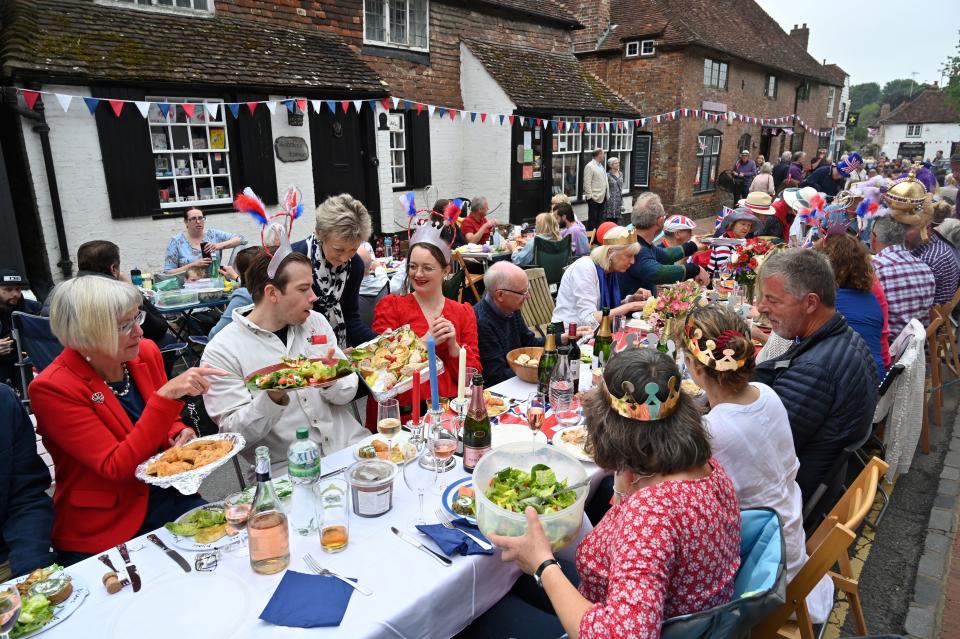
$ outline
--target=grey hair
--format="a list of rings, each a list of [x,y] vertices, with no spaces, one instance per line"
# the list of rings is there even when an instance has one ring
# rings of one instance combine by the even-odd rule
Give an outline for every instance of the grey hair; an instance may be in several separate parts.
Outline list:
[[[790,151],[786,151],[781,154],[781,161],[784,162],[790,162],[792,157],[792,153]]]
[[[606,162],[607,166],[608,169],[612,168],[613,162],[620,163],[620,159],[617,157],[609,157]]]
[[[784,249],[771,253],[761,266],[760,279],[765,280],[771,277],[778,276],[782,278],[786,289],[793,298],[799,299],[810,293],[816,294],[824,306],[835,309],[836,301],[836,282],[833,270],[827,257],[818,251],[799,249]]]
[[[764,162],[760,168],[760,173],[767,174],[771,173],[773,168],[771,163],[769,162]]]
[[[802,151],[797,151],[793,153],[792,157],[792,161],[795,162],[799,162],[806,155],[804,151],[800,150]]]
[[[142,304],[142,296],[135,286],[129,283],[97,275],[85,275],[59,283],[53,293],[50,309],[51,330],[64,347],[99,353],[110,356],[117,356],[119,347],[119,336],[118,323],[122,317]]]
[[[372,231],[372,224],[370,216],[365,206],[358,200],[347,193],[329,197],[317,207],[315,215],[316,219],[315,233],[318,238],[337,236],[350,240],[363,242],[368,240]]]
[[[637,197],[634,204],[631,215],[631,221],[635,228],[643,230],[655,226],[657,219],[662,216],[666,215],[661,199],[658,194],[648,191]]]
[[[875,219],[872,229],[872,233],[876,236],[878,243],[888,246],[903,245],[908,227],[904,224],[896,220],[890,215],[884,215]]]
[[[510,276],[518,271],[523,272],[519,267],[510,262],[505,260],[497,261],[487,269],[483,279],[485,290],[492,295],[495,292],[504,288],[506,283]]]
[[[471,212],[475,212],[480,210],[483,208],[488,207],[488,201],[486,197],[482,196],[477,196],[471,200],[470,208]]]

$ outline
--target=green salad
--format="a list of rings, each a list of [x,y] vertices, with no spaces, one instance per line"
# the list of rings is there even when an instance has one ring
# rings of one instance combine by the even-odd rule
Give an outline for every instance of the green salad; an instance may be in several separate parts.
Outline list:
[[[543,464],[538,464],[533,466],[528,473],[511,467],[506,468],[495,474],[485,495],[490,501],[500,507],[513,512],[522,513],[527,506],[533,506],[540,515],[558,512],[574,504],[578,498],[576,490],[564,491],[567,486],[567,480],[557,481],[555,473],[550,467]]]
[[[53,607],[44,595],[31,595],[22,600],[20,616],[10,635],[14,639],[41,629],[53,619]]]

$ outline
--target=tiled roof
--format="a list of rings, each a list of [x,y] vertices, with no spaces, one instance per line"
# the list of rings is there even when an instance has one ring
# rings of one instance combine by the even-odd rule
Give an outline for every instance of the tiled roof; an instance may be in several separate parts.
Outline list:
[[[842,68],[835,64],[827,64],[823,66],[825,71],[833,77],[835,82],[839,86],[843,86],[848,75]]]
[[[481,62],[494,79],[520,109],[533,109],[560,115],[586,113],[633,115],[639,111],[587,70],[572,53],[554,53],[535,49],[503,45],[463,38],[464,43]]]
[[[577,20],[575,16],[553,0],[473,0],[477,4],[484,4],[543,18],[547,18],[572,27],[582,27],[581,23]],[[468,6],[473,3],[467,2]]]
[[[943,91],[931,88],[924,91],[911,101],[900,105],[880,122],[886,124],[925,123],[960,123],[960,113],[949,101],[947,96]]]
[[[218,15],[207,18],[100,5],[90,0],[7,0],[0,40],[0,74],[5,77],[16,76],[46,77],[125,82],[169,82],[244,87],[331,91],[385,96],[386,92],[380,78],[355,55],[338,36],[313,30],[278,27],[250,19]]]
[[[660,46],[681,46],[695,44],[771,68],[814,79],[830,84],[836,84],[836,77],[813,58],[752,0],[611,0],[611,23],[617,25],[600,44],[599,50],[618,49],[624,40],[646,36],[654,36]]]

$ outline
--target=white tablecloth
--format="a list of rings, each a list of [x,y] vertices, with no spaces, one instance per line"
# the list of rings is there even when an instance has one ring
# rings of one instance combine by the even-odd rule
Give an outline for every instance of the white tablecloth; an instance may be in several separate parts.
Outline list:
[[[83,605],[64,621],[44,633],[44,639],[74,639],[85,637],[128,639],[191,639],[295,637],[406,638],[452,637],[507,593],[521,571],[511,563],[504,563],[498,555],[454,556],[452,566],[447,568],[390,533],[391,524],[436,547],[411,527],[417,515],[417,499],[399,476],[394,485],[392,510],[380,518],[368,519],[351,515],[349,548],[338,554],[325,554],[320,548],[318,536],[304,537],[291,533],[291,570],[309,573],[302,556],[309,552],[321,565],[353,578],[374,591],[371,597],[353,594],[340,627],[303,630],[272,626],[258,619],[283,575],[262,576],[253,572],[246,557],[226,553],[213,573],[184,572],[156,546],[140,536],[127,544],[144,585],[138,594],[129,587],[109,596],[100,581],[107,569],[95,556],[68,568],[75,579],[84,581],[90,592]],[[354,461],[351,448],[323,458],[323,473],[348,465]],[[509,380],[492,388],[511,397],[526,398],[525,382]],[[428,524],[436,521],[433,511],[439,506],[440,496],[428,492],[424,504]],[[443,474],[446,485],[466,476],[458,459],[458,468]],[[585,464],[597,483],[602,475],[594,464]],[[163,529],[157,533],[173,549],[173,538]],[[108,552],[117,568],[123,564],[114,548]],[[580,538],[592,528],[585,516]],[[177,549],[192,565],[195,554]],[[560,552],[562,556],[571,557],[576,544]]]

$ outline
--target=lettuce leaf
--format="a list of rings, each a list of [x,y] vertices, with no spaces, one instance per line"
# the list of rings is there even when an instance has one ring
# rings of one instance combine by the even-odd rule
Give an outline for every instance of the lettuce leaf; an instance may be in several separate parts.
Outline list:
[[[53,609],[46,597],[39,595],[34,595],[26,598],[22,601],[21,613],[15,626],[10,635],[11,639],[15,639],[40,629],[52,620],[53,616]]]

